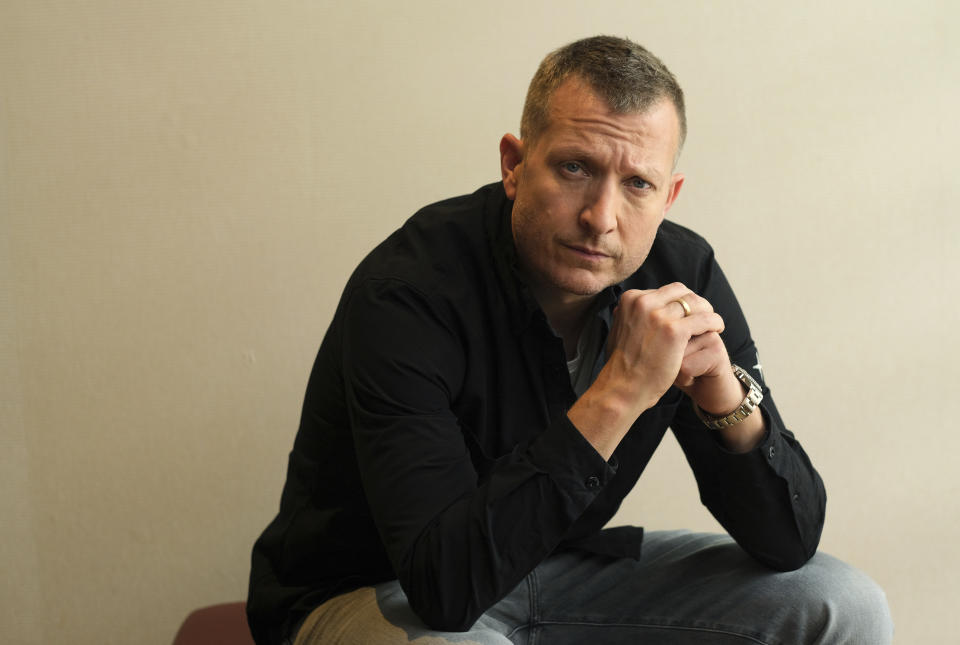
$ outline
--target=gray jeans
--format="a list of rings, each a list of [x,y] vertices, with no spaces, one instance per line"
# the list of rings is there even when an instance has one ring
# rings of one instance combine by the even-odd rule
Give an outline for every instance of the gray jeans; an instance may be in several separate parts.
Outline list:
[[[646,533],[640,561],[568,552],[552,556],[538,567],[506,597],[487,611],[467,633],[432,632],[413,614],[396,580],[336,597],[312,612],[299,630],[295,645],[334,645],[408,643],[415,645],[483,645],[684,644],[824,644],[847,643],[882,645],[891,642],[893,627],[884,592],[865,574],[828,555],[819,553],[800,570],[784,573],[772,571],[753,561],[728,536],[674,531]]]

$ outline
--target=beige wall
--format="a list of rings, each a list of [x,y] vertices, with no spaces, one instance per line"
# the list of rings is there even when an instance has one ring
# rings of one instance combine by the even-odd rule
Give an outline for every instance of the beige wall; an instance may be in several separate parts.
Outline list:
[[[747,310],[781,409],[824,474],[830,498],[823,548],[867,569],[889,592],[901,644],[956,640],[958,509],[957,453],[958,316],[958,35],[960,13],[952,2],[736,2],[405,3],[173,0],[161,2],[0,0],[0,546],[0,641],[7,643],[167,643],[189,608],[244,596],[250,545],[276,507],[308,370],[346,276],[359,257],[417,207],[497,179],[497,139],[517,127],[523,91],[541,55],[565,41],[597,32],[629,35],[657,52],[676,71],[689,96],[690,137],[681,165],[689,178],[672,216],[710,237]],[[670,439],[618,519],[651,527],[716,527],[697,502],[691,476]]]

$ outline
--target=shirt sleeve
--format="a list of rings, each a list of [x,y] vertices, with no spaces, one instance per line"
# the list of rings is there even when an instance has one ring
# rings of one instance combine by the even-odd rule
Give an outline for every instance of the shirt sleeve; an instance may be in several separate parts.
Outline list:
[[[433,629],[464,631],[486,610],[510,591],[556,547],[571,524],[582,514],[615,473],[565,417],[499,459],[480,482],[471,460],[462,429],[451,407],[460,389],[465,363],[461,334],[450,313],[408,284],[386,279],[365,281],[349,297],[345,311],[342,352],[344,387],[364,491],[390,561],[414,611]]]
[[[684,397],[671,427],[695,475],[702,501],[718,521],[745,550],[762,563],[779,570],[791,570],[802,566],[816,551],[824,523],[826,496],[824,484],[794,434],[785,427],[761,370],[758,353],[742,311],[722,271],[711,255],[707,265],[701,293],[724,319],[725,329],[722,335],[732,363],[739,365],[761,384],[764,396],[759,409],[766,423],[767,433],[763,441],[751,452],[736,454],[726,451],[711,430],[707,429],[696,416],[689,398]]]

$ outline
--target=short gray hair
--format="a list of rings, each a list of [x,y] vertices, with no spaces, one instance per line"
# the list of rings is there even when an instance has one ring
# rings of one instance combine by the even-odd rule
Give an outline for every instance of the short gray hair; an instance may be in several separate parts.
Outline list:
[[[683,92],[672,73],[659,59],[642,46],[627,39],[610,36],[595,36],[573,42],[548,54],[540,65],[529,86],[521,122],[521,138],[532,143],[549,124],[549,103],[556,89],[568,78],[575,76],[587,82],[612,110],[619,113],[643,112],[664,99],[671,101],[677,113],[680,129],[677,156],[686,136],[686,121]]]

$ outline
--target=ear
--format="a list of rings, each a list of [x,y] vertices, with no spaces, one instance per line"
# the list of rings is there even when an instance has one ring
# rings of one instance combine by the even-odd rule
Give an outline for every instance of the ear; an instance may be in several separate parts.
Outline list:
[[[670,182],[669,192],[664,209],[664,214],[668,211],[676,199],[684,182],[685,175],[678,173],[672,175]]]
[[[516,198],[517,189],[524,151],[523,142],[512,134],[505,134],[501,139],[499,148],[502,178],[506,195],[511,201]]]

